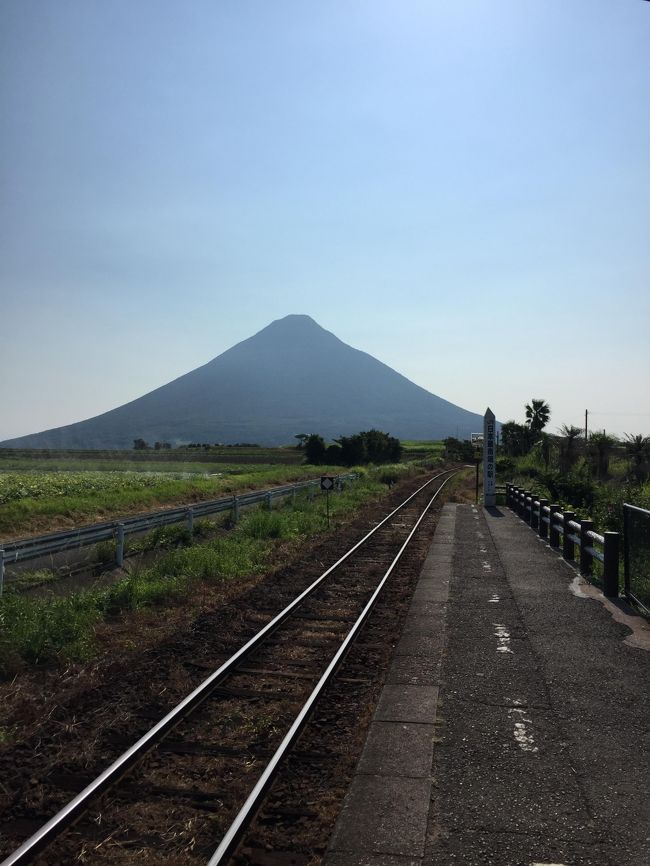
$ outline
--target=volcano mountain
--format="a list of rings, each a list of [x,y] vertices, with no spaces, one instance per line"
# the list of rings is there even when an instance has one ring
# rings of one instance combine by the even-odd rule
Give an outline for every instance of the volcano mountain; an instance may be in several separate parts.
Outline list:
[[[273,445],[294,443],[295,434],[317,432],[329,439],[373,428],[407,439],[440,439],[451,435],[467,438],[471,432],[482,431],[482,417],[457,406],[425,390],[371,356],[346,344],[305,315],[290,315],[273,322],[258,333],[232,347],[204,365],[128,403],[87,420],[1,442],[1,447],[67,449],[129,449],[139,437],[149,442],[164,441],[177,445],[193,442],[225,443],[246,442]]]

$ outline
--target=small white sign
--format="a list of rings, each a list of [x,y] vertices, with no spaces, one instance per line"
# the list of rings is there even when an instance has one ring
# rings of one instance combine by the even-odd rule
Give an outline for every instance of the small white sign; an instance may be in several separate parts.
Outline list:
[[[494,414],[489,407],[484,416],[483,451],[483,476],[484,504],[487,508],[496,506],[496,463],[495,434],[496,422]]]

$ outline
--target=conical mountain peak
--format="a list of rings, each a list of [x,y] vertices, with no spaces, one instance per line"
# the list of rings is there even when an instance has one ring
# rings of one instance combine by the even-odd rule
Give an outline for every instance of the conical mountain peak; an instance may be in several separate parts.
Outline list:
[[[317,432],[329,439],[375,427],[400,438],[439,439],[450,435],[467,437],[472,430],[481,429],[482,417],[431,394],[373,357],[346,344],[307,315],[295,313],[276,320],[257,333],[222,353],[210,362],[118,408],[82,422],[4,442],[2,446],[34,448],[131,448],[134,440],[167,441],[175,445],[191,442],[254,442],[271,445],[291,443],[297,433]]]

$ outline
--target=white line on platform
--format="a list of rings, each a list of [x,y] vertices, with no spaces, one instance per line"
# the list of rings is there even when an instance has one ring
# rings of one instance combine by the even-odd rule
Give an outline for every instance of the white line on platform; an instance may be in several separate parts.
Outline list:
[[[498,640],[497,652],[502,653],[514,653],[510,647],[510,635],[505,624],[492,623],[496,630],[494,633]]]

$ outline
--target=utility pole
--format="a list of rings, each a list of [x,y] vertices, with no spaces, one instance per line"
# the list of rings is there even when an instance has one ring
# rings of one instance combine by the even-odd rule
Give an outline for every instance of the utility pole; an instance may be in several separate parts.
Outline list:
[[[587,442],[588,438],[588,410],[585,410],[585,442]]]

